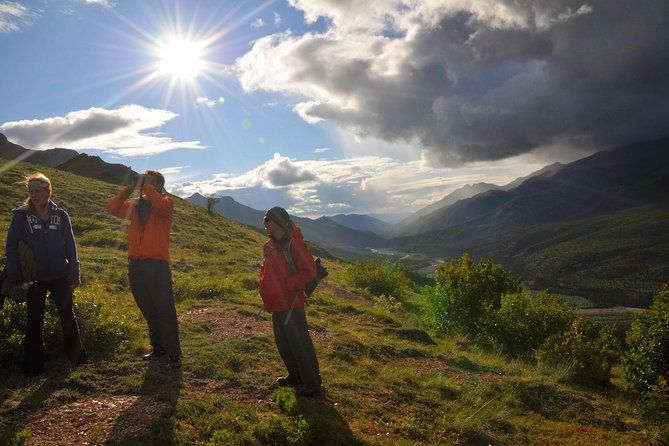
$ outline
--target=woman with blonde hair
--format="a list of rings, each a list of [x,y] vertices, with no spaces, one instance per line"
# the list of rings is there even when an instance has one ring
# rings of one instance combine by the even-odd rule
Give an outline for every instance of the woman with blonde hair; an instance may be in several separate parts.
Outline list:
[[[27,288],[27,322],[25,336],[23,369],[25,373],[33,376],[42,373],[44,365],[44,353],[42,335],[46,297],[48,292],[59,313],[65,344],[65,349],[71,364],[75,366],[86,361],[86,355],[73,309],[73,289],[80,285],[80,269],[75,242],[69,215],[51,200],[52,188],[50,180],[42,173],[35,173],[26,177],[24,182],[29,195],[22,205],[12,210],[13,216],[8,232],[6,244],[7,270],[8,278],[15,292]],[[24,242],[33,254],[36,272],[36,277],[30,281],[23,277],[19,252],[19,242]]]

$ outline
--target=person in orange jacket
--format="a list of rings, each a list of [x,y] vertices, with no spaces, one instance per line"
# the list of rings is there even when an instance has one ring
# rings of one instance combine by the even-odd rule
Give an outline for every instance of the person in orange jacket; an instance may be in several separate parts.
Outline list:
[[[279,377],[276,382],[280,386],[291,386],[296,387],[298,395],[307,396],[317,396],[321,391],[322,380],[320,375],[319,366],[312,340],[309,334],[304,305],[306,296],[304,291],[305,285],[316,277],[316,264],[304,240],[300,229],[290,219],[286,210],[280,207],[274,207],[265,214],[263,225],[269,239],[264,243],[259,285],[259,292],[266,310],[272,313],[272,321],[275,340],[278,350],[288,372],[287,376]],[[289,264],[289,257],[294,265]]]
[[[128,235],[129,281],[132,293],[139,308],[147,322],[152,351],[143,356],[143,360],[153,360],[168,354],[172,368],[181,368],[181,352],[170,265],[169,242],[174,209],[173,202],[163,189],[165,180],[160,172],[147,170],[132,183],[121,190],[107,205],[107,212],[117,217],[131,220]],[[135,188],[141,189],[139,198],[129,199]]]

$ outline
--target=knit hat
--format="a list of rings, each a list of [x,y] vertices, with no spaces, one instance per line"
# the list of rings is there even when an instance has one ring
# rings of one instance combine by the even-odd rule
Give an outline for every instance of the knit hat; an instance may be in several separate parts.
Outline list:
[[[290,217],[288,213],[284,208],[276,206],[267,211],[264,217],[265,220],[270,220],[276,223],[284,229],[284,231],[289,232],[291,231]]]

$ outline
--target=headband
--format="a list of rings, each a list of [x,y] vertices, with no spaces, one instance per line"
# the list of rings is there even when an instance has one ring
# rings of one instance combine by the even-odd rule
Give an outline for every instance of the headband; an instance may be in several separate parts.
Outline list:
[[[47,189],[49,188],[49,184],[41,180],[34,179],[29,181],[28,181],[27,185],[28,189],[33,188],[43,189]]]

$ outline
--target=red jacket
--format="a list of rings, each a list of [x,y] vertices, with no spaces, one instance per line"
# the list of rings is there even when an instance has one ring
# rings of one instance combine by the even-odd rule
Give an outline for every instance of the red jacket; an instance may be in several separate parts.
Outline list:
[[[161,259],[170,262],[169,249],[170,232],[173,216],[173,203],[169,196],[158,193],[153,185],[144,184],[142,189],[146,198],[151,202],[152,208],[145,226],[141,226],[138,210],[138,199],[128,199],[133,190],[129,185],[122,190],[107,204],[107,212],[115,217],[130,219],[130,224],[128,234],[129,238],[128,257],[132,259]]]
[[[263,260],[261,266],[259,285],[259,293],[264,303],[265,309],[270,312],[280,312],[289,310],[293,299],[297,294],[296,308],[303,307],[306,296],[304,292],[305,285],[316,277],[316,264],[304,240],[300,229],[296,225],[290,235],[292,239],[291,248],[291,257],[297,272],[293,273],[286,259],[282,245],[271,239],[267,240],[263,247]]]

